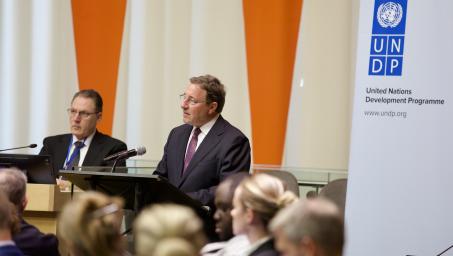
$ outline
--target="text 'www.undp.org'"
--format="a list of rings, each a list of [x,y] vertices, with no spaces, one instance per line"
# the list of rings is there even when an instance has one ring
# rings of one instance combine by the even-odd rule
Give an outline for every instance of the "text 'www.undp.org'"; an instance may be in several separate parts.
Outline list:
[[[407,116],[407,112],[403,112],[387,111],[364,111],[364,115],[366,116],[373,117],[381,117],[398,118],[406,118]]]

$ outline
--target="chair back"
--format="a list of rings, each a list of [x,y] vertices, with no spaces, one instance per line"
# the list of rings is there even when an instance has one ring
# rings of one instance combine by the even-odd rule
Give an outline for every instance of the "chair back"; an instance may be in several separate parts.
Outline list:
[[[336,204],[340,211],[343,215],[344,217],[345,205],[346,198],[347,184],[347,179],[338,179],[330,182],[325,186],[321,189],[319,196],[322,197],[326,198],[330,200]]]
[[[280,179],[283,183],[287,190],[291,191],[299,197],[300,195],[298,182],[295,176],[291,173],[286,171],[278,170],[270,170],[266,171],[261,172],[275,177]]]

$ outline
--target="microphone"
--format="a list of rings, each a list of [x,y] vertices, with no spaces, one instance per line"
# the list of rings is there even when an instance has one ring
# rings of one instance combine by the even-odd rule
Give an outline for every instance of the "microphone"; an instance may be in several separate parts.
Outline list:
[[[125,159],[138,155],[142,155],[146,153],[146,148],[144,147],[137,147],[137,148],[129,150],[122,151],[111,155],[104,158],[103,160],[106,161],[117,160],[121,159]]]
[[[36,148],[37,146],[37,144],[30,144],[30,145],[18,147],[13,148],[1,149],[0,152],[12,150],[18,149],[29,148]]]

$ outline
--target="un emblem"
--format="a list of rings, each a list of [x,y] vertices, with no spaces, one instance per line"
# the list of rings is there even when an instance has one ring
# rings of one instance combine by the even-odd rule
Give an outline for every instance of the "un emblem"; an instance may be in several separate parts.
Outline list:
[[[385,28],[389,27],[393,28],[397,26],[401,21],[403,16],[403,10],[402,6],[398,3],[391,2],[387,2],[380,5],[377,11],[377,20],[381,27]]]

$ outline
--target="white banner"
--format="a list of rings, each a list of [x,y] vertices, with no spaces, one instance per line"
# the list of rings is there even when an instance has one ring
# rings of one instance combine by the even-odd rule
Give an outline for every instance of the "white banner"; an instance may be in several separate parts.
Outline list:
[[[452,153],[453,141],[453,81],[452,77],[453,43],[453,1],[447,0],[425,1],[391,0],[361,1],[359,24],[355,92],[346,212],[347,240],[345,255],[351,256],[424,255],[453,255],[453,249],[448,250],[453,244],[453,157]]]

